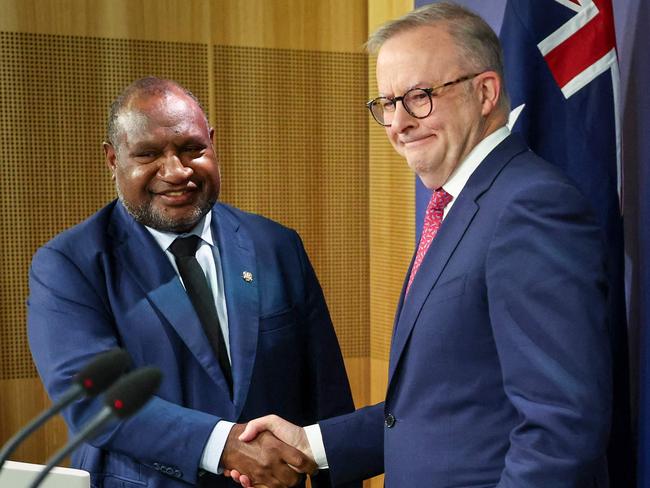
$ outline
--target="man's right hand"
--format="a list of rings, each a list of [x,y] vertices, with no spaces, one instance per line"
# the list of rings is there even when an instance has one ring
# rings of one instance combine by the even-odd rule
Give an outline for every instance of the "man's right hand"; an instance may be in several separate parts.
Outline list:
[[[270,415],[250,421],[246,424],[245,428],[239,437],[239,441],[251,442],[263,435],[271,433],[281,441],[298,449],[308,458],[314,469],[309,473],[312,474],[316,471],[317,466],[313,460],[313,455],[306,435],[304,429],[287,421],[276,415]],[[225,472],[226,476],[230,476],[234,480],[241,484],[245,488],[250,488],[257,485],[247,471],[235,468]],[[304,471],[297,466],[291,464],[296,470]]]
[[[304,478],[303,473],[313,474],[318,468],[313,460],[299,450],[286,444],[267,431],[259,433],[253,441],[243,442],[239,436],[244,432],[245,424],[236,424],[231,430],[221,457],[221,465],[227,473],[234,470],[240,473],[246,473],[250,485],[272,488],[283,488],[296,485]]]

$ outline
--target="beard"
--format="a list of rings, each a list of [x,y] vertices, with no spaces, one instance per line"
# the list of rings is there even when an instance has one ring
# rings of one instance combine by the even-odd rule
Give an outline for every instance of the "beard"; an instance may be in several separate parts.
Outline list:
[[[126,200],[120,190],[119,185],[116,185],[117,194],[120,202],[123,204],[127,211],[138,223],[163,232],[183,233],[192,229],[211,209],[216,202],[217,198],[207,199],[202,200],[192,207],[185,217],[181,218],[173,218],[153,208],[151,203],[135,206]]]

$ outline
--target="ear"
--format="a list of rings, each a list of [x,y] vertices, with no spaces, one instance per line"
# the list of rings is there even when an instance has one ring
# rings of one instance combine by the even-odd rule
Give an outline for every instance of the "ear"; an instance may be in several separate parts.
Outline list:
[[[111,179],[115,181],[115,173],[117,162],[117,158],[116,151],[112,144],[108,142],[104,142],[102,144],[105,156],[105,162],[107,166],[111,172]]]
[[[219,160],[219,156],[216,150],[215,132],[214,128],[210,128],[209,131],[209,136],[212,146],[212,151],[214,155],[218,168],[220,174],[221,169],[220,168]]]
[[[493,112],[499,101],[501,93],[501,81],[497,73],[493,71],[487,71],[478,76],[478,88],[479,98],[482,108],[481,112],[483,116],[487,116]]]

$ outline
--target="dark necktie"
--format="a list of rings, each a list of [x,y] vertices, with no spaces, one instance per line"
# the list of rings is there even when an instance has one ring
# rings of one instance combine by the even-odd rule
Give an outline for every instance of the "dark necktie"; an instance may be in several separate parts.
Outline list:
[[[233,384],[231,368],[223,335],[218,317],[213,295],[210,289],[205,275],[195,256],[200,240],[198,236],[193,235],[186,237],[180,237],[175,239],[169,248],[175,259],[179,272],[191,301],[203,327],[205,333],[217,356],[219,364],[230,389],[231,397],[233,389]]]

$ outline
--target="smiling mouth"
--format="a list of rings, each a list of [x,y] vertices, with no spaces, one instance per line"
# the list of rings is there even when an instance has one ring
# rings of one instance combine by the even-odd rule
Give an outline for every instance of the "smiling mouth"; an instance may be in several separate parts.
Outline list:
[[[433,137],[433,135],[429,135],[419,138],[410,140],[402,141],[401,141],[404,146],[415,145],[422,142],[427,141],[432,137]]]
[[[185,205],[193,202],[196,194],[196,190],[189,188],[179,190],[172,190],[157,192],[154,193],[155,197],[159,198],[163,204],[172,206]]]

